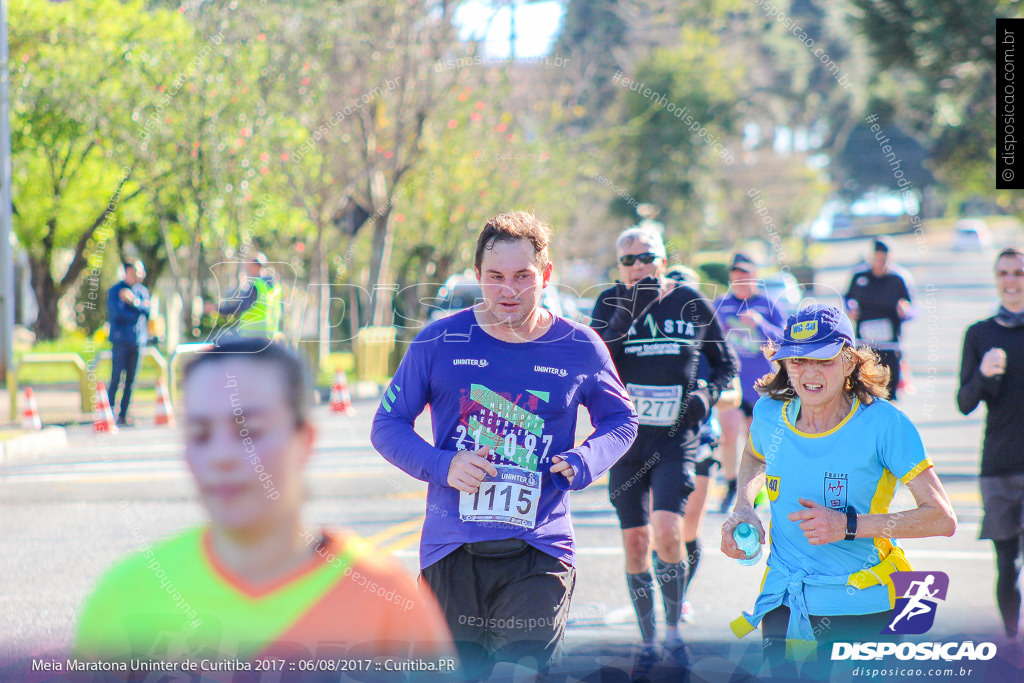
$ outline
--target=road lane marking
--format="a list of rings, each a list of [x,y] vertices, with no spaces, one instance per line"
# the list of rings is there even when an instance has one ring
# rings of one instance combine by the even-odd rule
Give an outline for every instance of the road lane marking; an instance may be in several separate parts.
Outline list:
[[[415,556],[418,556],[418,550],[408,551],[404,550],[414,545],[418,545],[421,537],[422,528],[418,528],[410,533],[382,547],[382,550],[388,553],[395,554],[401,551],[410,552]]]
[[[418,533],[425,519],[425,514],[391,526],[365,539],[375,545],[382,545],[388,540],[414,530]]]

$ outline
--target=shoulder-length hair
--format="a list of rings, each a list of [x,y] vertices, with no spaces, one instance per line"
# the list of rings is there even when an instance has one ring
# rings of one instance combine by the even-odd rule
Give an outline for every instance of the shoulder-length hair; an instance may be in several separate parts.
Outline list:
[[[868,405],[876,398],[888,398],[889,369],[881,363],[876,352],[867,346],[855,347],[844,345],[841,353],[854,364],[854,370],[847,379],[845,390],[855,394],[862,404]],[[778,400],[790,400],[798,396],[791,385],[789,376],[783,361],[779,361],[777,370],[761,377],[755,384],[755,388],[761,395]],[[770,342],[761,347],[765,356],[769,361],[779,346]]]

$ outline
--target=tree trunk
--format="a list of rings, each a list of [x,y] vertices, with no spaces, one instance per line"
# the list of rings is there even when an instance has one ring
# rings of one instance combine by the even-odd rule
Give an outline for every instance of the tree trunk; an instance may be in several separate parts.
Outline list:
[[[387,325],[391,323],[392,315],[392,298],[393,292],[390,288],[390,263],[393,244],[393,228],[389,222],[390,205],[382,214],[374,218],[374,230],[369,282],[370,293],[373,302],[371,324],[376,326]]]
[[[33,327],[37,340],[53,340],[58,338],[61,332],[58,319],[58,302],[57,287],[49,268],[49,259],[41,260],[30,254],[29,258],[32,288],[36,298],[38,307],[38,316]],[[96,305],[102,305],[101,301]],[[105,292],[100,295],[105,296]]]

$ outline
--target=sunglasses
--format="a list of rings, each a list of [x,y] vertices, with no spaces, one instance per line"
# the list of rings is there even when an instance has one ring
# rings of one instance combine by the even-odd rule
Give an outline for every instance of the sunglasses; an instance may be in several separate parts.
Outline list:
[[[638,260],[643,264],[647,265],[653,263],[658,256],[653,251],[640,254],[630,254],[624,255],[619,258],[619,263],[627,267],[632,266]]]

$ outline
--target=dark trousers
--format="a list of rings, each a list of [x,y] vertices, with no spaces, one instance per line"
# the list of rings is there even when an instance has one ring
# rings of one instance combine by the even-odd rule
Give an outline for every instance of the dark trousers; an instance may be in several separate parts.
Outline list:
[[[901,640],[901,636],[885,635],[880,633],[890,622],[892,615],[889,611],[862,615],[826,616],[809,615],[810,621],[815,638],[818,643],[817,658],[802,663],[800,674],[801,679],[829,681],[832,666],[831,653],[833,642],[877,641]],[[796,662],[786,659],[786,635],[790,613],[789,607],[782,605],[767,613],[761,623],[763,653],[771,666],[773,676],[788,679],[797,677]]]
[[[140,354],[140,347],[135,345],[114,343],[112,350],[112,371],[110,383],[108,390],[108,400],[113,410],[122,372],[125,376],[124,387],[120,404],[119,419],[124,420],[127,415]]]
[[[896,400],[897,396],[897,391],[901,375],[900,369],[901,357],[902,355],[900,351],[890,350],[876,350],[880,360],[881,364],[889,369],[889,380],[888,389],[889,393],[888,400]]]
[[[421,575],[438,600],[456,645],[465,676],[475,679],[487,679],[497,661],[512,662],[542,671],[556,663],[559,657],[575,581],[575,568],[532,547],[513,557],[491,558],[471,554],[461,547],[437,562],[423,569]]]
[[[1009,637],[1017,637],[1021,603],[1021,593],[1018,585],[1018,581],[1022,568],[1021,544],[1019,536],[1015,536],[1008,539],[993,541],[996,553],[997,577],[996,592],[997,602],[1004,625],[1005,634]]]

